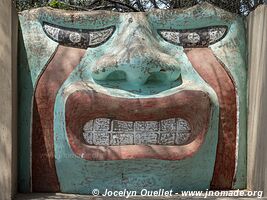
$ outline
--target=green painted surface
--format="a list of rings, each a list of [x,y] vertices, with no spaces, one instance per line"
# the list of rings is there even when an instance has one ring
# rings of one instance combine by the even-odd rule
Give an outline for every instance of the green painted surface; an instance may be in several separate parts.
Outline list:
[[[57,43],[48,38],[43,31],[41,24],[44,21],[67,27],[98,29],[112,25],[116,25],[116,31],[107,42],[95,48],[88,49],[84,57],[62,86],[57,94],[54,112],[54,122],[56,166],[62,192],[89,194],[93,188],[98,188],[102,193],[105,189],[116,190],[124,189],[135,190],[142,188],[153,190],[160,188],[178,190],[205,190],[209,187],[213,172],[218,136],[218,115],[219,111],[217,97],[212,88],[203,81],[191,65],[181,47],[166,42],[157,34],[157,29],[187,29],[218,25],[225,25],[229,27],[229,31],[225,38],[219,42],[210,46],[214,53],[226,66],[231,73],[235,82],[238,93],[239,115],[239,128],[238,159],[235,188],[244,188],[246,181],[246,75],[246,51],[243,19],[206,4],[185,10],[153,11],[145,13],[121,13],[103,12],[77,13],[78,18],[74,22],[65,14],[59,11],[40,9],[25,11],[20,15],[20,20],[23,38],[21,38],[19,69],[19,82],[20,100],[19,109],[20,163],[20,187],[22,191],[30,191],[30,153],[31,119],[32,99],[36,83],[38,78],[56,49]],[[65,124],[65,111],[66,91],[70,85],[82,81],[96,90],[114,96],[125,98],[147,98],[151,97],[160,98],[187,89],[206,91],[212,99],[212,116],[205,142],[197,153],[193,157],[178,161],[167,161],[147,159],[139,160],[104,161],[87,161],[78,157],[72,152],[66,135]],[[149,35],[144,31],[149,31],[153,37],[145,38],[152,52],[155,45],[180,65],[173,73],[181,73],[182,80],[175,85],[155,85],[145,88],[141,88],[141,92],[133,92],[142,86],[134,83],[146,74],[128,70],[128,77],[132,77],[130,84],[120,85],[112,85],[108,88],[104,88],[93,81],[91,69],[103,55],[119,51],[126,44],[120,44],[116,34],[124,33],[130,44],[133,30],[140,30],[144,36]],[[125,65],[123,60],[119,67],[123,69],[140,64],[149,63],[149,58],[141,60],[137,58]],[[128,25],[129,19],[134,19],[134,22]]]

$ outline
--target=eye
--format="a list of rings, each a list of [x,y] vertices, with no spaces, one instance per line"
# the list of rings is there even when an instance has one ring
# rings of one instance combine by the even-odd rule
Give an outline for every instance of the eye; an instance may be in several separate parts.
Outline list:
[[[112,26],[101,29],[94,30],[84,29],[77,29],[62,27],[44,22],[43,25],[43,29],[45,33],[46,33],[48,37],[62,45],[67,46],[79,48],[86,49],[89,47],[95,47],[100,45],[106,42],[112,35],[115,30],[115,26]]]
[[[227,26],[216,26],[212,27],[207,27],[199,29],[176,30],[158,30],[159,35],[165,40],[173,44],[180,45],[178,46],[182,46],[185,48],[200,47],[206,47],[210,45],[215,43],[224,38],[227,33],[228,29]]]

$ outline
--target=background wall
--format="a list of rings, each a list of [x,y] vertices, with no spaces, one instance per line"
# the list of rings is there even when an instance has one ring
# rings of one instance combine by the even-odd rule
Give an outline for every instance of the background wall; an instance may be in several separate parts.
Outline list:
[[[267,138],[267,5],[261,5],[253,12],[252,12],[248,18],[248,26],[249,32],[248,36],[249,48],[249,105],[248,132],[248,140],[247,138],[248,146],[248,188],[252,190],[264,190],[265,197],[267,194],[267,144],[266,146]]]
[[[0,0],[0,114],[0,168],[0,199],[3,200],[10,199],[12,194],[16,193],[16,165],[17,167],[16,160],[16,128],[16,83],[16,42],[17,24],[15,12],[14,8],[12,6],[12,0]],[[12,13],[14,14],[12,18]]]

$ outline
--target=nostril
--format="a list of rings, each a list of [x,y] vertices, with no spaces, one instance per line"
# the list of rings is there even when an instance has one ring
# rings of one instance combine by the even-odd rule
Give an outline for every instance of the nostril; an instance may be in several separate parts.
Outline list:
[[[146,84],[161,83],[159,82],[163,83],[161,82],[166,82],[167,78],[167,74],[166,73],[162,73],[162,71],[158,72],[155,72],[151,73],[151,74],[148,78],[146,82]]]
[[[181,81],[179,80],[181,76],[180,70],[170,69],[161,68],[159,71],[151,73],[150,74],[145,83],[148,84],[166,84],[175,82],[179,81],[177,82]]]
[[[114,71],[109,74],[106,78],[107,81],[119,81],[126,80],[126,73],[124,71],[118,70],[116,71]]]

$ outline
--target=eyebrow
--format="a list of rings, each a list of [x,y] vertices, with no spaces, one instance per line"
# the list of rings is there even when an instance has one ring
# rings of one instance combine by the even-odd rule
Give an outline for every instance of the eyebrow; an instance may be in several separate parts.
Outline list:
[[[67,10],[55,9],[47,7],[43,7],[41,8],[37,8],[35,12],[39,17],[42,21],[46,21],[52,23],[55,21],[62,21],[62,25],[70,25],[70,26],[77,23],[83,24],[94,24],[98,21],[100,20],[102,24],[103,23],[107,23],[107,24],[113,21],[118,19],[120,15],[120,13],[116,12],[98,10],[100,11],[79,11]]]
[[[184,9],[178,9],[164,10],[160,9],[153,12],[148,12],[148,16],[152,17],[150,18],[156,17],[158,21],[159,20],[163,20],[172,21],[175,19],[180,19],[184,21],[188,19],[200,20],[207,19],[212,17],[212,20],[221,19],[219,20],[227,21],[235,19],[237,15],[226,11],[222,9],[207,3],[203,3],[201,4],[197,4],[191,7]]]

